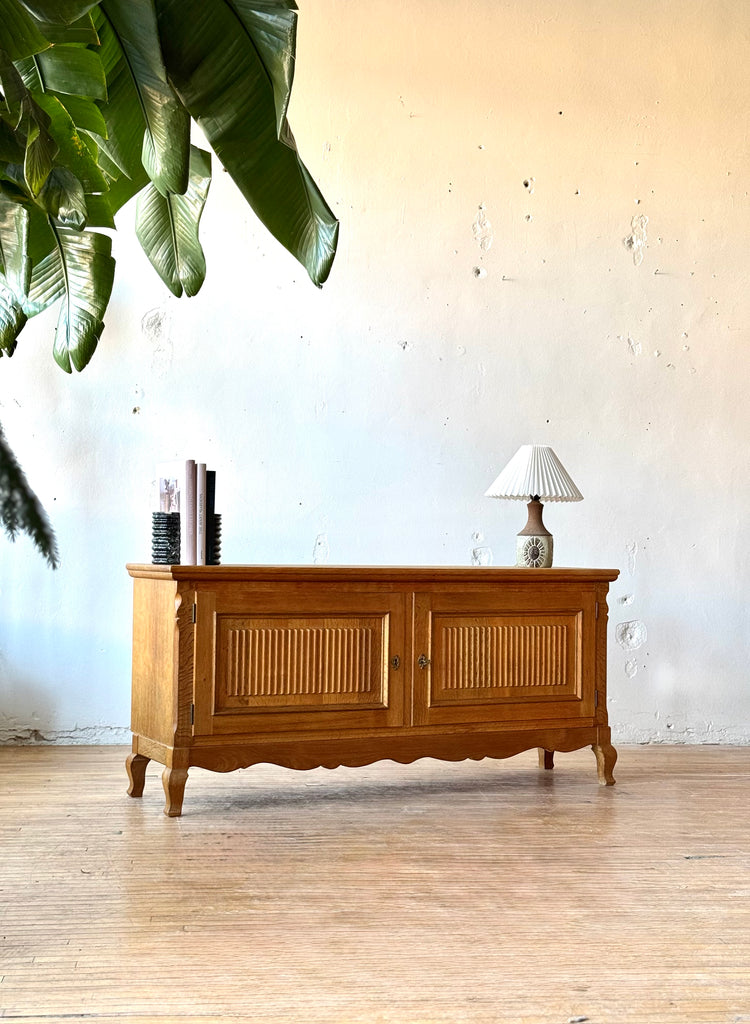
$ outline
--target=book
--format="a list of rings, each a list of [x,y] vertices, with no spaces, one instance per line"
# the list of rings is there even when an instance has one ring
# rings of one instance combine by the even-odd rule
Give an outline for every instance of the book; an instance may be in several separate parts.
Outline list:
[[[207,525],[206,510],[206,480],[207,472],[205,463],[198,463],[196,467],[196,565],[206,565],[206,529]]]
[[[196,509],[196,464],[194,460],[175,461],[158,463],[157,470],[159,485],[159,512],[180,512],[181,564],[196,564],[197,552]]]
[[[206,565],[218,564],[217,527],[215,516],[215,496],[216,472],[212,470],[207,470],[206,475]]]

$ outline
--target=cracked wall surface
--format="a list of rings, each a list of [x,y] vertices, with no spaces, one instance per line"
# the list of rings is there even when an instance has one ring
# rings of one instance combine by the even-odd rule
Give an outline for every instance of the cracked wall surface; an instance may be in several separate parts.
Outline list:
[[[63,567],[52,574],[24,539],[0,544],[0,742],[114,742],[128,736],[132,588],[124,563],[149,559],[156,461],[193,456],[216,467],[224,562],[510,565],[526,513],[520,503],[486,500],[484,492],[521,443],[551,444],[585,496],[583,503],[547,505],[544,522],[555,537],[555,564],[620,568],[609,602],[609,719],[620,742],[750,742],[750,690],[742,639],[747,636],[750,567],[745,536],[750,363],[750,294],[746,282],[750,211],[746,130],[750,56],[746,1],[608,4],[597,18],[586,0],[425,5],[376,0],[367,6],[304,0],[290,119],[301,155],[341,222],[341,249],[322,291],[258,223],[218,164],[200,230],[209,269],[203,290],[191,300],[175,300],[155,276],[134,239],[132,203],[122,211],[113,243],[118,269],[104,334],[89,368],[68,378],[51,359],[54,312],[29,321],[13,358],[0,360],[0,422],[57,529]]]

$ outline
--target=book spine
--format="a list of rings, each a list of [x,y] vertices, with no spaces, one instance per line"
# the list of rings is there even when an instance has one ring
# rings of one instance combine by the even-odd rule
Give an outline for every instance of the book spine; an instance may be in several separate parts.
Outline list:
[[[183,564],[197,565],[197,546],[196,497],[196,464],[194,460],[187,460],[185,466],[185,496]]]
[[[207,520],[206,516],[207,508],[206,478],[207,474],[206,465],[198,462],[196,472],[196,565],[206,565],[206,532]]]
[[[215,495],[216,473],[212,470],[207,470],[206,475],[206,565],[217,564],[215,560],[216,542],[215,503]]]

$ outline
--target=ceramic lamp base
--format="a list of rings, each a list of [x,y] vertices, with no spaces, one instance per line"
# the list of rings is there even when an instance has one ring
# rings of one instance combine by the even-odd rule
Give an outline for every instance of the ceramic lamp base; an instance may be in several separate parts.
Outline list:
[[[517,565],[522,567],[537,568],[548,568],[552,566],[553,552],[553,537],[546,528],[542,520],[543,506],[537,498],[533,498],[527,505],[528,519],[526,526],[517,536]]]
[[[548,568],[552,566],[553,558],[553,539],[552,535],[540,536],[518,534],[517,539],[517,566],[532,568]]]

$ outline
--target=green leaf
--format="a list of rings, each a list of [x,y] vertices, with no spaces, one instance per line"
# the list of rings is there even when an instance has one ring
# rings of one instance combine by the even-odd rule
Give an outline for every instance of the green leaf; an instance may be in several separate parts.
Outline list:
[[[91,99],[106,100],[107,94],[105,73],[98,52],[76,45],[56,45],[50,49],[17,63],[27,88],[34,91],[55,92]]]
[[[4,275],[0,273],[0,355],[4,354],[10,357],[15,351],[17,344],[17,338],[27,321],[27,317],[14,291],[9,285]]]
[[[110,209],[114,215],[132,198],[140,192],[149,182],[145,169],[141,166],[138,172],[132,177],[122,174],[115,180],[111,180],[109,191],[102,198],[106,198]]]
[[[0,0],[0,49],[6,51],[10,59],[14,61],[44,50],[50,46],[50,41],[42,34],[33,18],[14,0]]]
[[[266,71],[273,85],[277,124],[277,135],[281,135],[287,111],[294,73],[297,23],[297,6],[294,0],[228,0],[253,42]]]
[[[78,177],[85,192],[102,192],[107,190],[108,183],[98,165],[96,144],[88,136],[79,134],[68,112],[56,96],[42,95],[37,98],[39,107],[48,115],[48,130],[59,150],[56,162],[65,166]]]
[[[72,95],[50,93],[64,106],[77,129],[87,130],[106,138],[107,132],[106,124],[100,108],[95,101]]]
[[[164,196],[151,184],[138,197],[136,209],[136,234],[146,254],[159,275],[175,296],[180,297],[184,293],[189,296],[196,295],[205,278],[206,268],[204,255],[199,239],[198,228],[211,180],[210,153],[191,146],[190,178],[186,194]]]
[[[63,227],[69,227],[80,232],[87,224],[87,206],[83,187],[77,177],[64,167],[55,167],[49,175],[38,197],[38,202],[49,215]]]
[[[48,131],[49,123],[49,116],[37,105],[14,64],[9,61],[6,53],[0,50],[0,78],[9,117],[16,121],[14,132],[16,139],[25,146],[24,159],[24,181],[32,197],[37,195],[52,168],[54,159],[57,154],[57,146]]]
[[[99,52],[106,78],[108,95],[107,102],[101,105],[101,110],[106,126],[107,138],[98,140],[100,151],[123,173],[134,179],[144,173],[141,158],[146,123],[131,73],[115,33],[108,20],[98,8],[94,15],[94,21],[101,43]]]
[[[306,268],[313,282],[320,286],[327,278],[334,258],[338,234],[338,223],[297,154],[293,138],[284,121],[280,139],[277,134],[274,90],[248,30],[239,31],[236,15],[224,0],[157,0],[160,33],[167,71],[183,103],[201,127],[217,155],[265,226]]]
[[[5,199],[15,208],[22,209],[28,217],[28,226],[27,255],[32,268],[32,281],[38,265],[55,247],[55,237],[52,231],[47,214],[22,190],[8,178],[0,179],[0,199]],[[19,175],[22,182],[22,167],[9,167],[5,170]],[[29,316],[35,315],[42,307],[31,310],[26,307],[28,299],[24,303],[25,310]],[[27,288],[30,295],[32,284]]]
[[[60,25],[70,25],[76,22],[98,4],[99,0],[20,0],[21,4],[37,19],[42,22],[49,22]]]
[[[24,160],[24,179],[32,196],[37,196],[52,169],[58,149],[48,130],[49,118],[28,95],[22,102],[22,111],[19,126],[26,137],[26,148]]]
[[[31,275],[31,261],[28,255],[28,247],[30,215],[25,207],[2,196],[0,203],[0,350],[10,357],[15,350],[18,336],[27,320],[22,301],[27,297]]]
[[[24,312],[31,318],[46,309],[61,298],[65,291],[65,278],[62,267],[60,256],[56,246],[55,237],[52,233],[53,247],[40,261],[34,263],[28,299],[23,303]]]
[[[37,497],[31,489],[23,472],[8,444],[0,426],[0,519],[9,538],[14,541],[19,532],[26,532],[52,568],[59,566],[59,558],[55,536],[42,506]]]
[[[39,21],[39,28],[43,36],[52,44],[67,43],[77,43],[97,45],[99,41],[91,16],[88,12],[82,17],[71,23],[63,25],[45,21]]]
[[[111,293],[114,277],[115,262],[111,255],[111,238],[95,232],[79,233],[68,229],[53,227],[57,242],[56,250],[46,259],[57,262],[57,273],[62,278],[63,300],[57,325],[53,355],[57,363],[67,372],[83,370],[92,357],[104,326],[103,318]]]
[[[28,293],[31,275],[31,263],[28,252],[30,217],[29,211],[22,205],[11,201],[5,197],[0,197],[0,268],[5,278],[6,283],[19,298],[25,297]]]
[[[15,129],[22,113],[22,103],[27,94],[27,88],[18,70],[9,57],[7,52],[0,48],[0,84],[3,93],[5,109],[7,113],[5,120]]]
[[[87,221],[87,227],[93,228],[97,227],[115,230],[116,226],[114,218],[114,212],[111,207],[109,200],[109,194],[105,195],[86,195]]]
[[[105,0],[100,8],[117,38],[133,80],[146,124],[146,131],[143,139],[142,162],[149,176],[161,193],[184,193],[188,180],[189,156],[190,116],[176,97],[168,82],[162,59],[153,0]]]
[[[17,136],[14,131],[4,120],[0,119],[0,161],[7,163],[23,163],[24,150]]]
[[[34,202],[29,202],[26,207],[29,217],[28,253],[32,268],[32,281],[29,287],[29,296],[31,296],[34,287],[33,283],[36,276],[39,264],[55,249],[56,241],[48,215]],[[45,306],[34,309],[27,308],[30,298],[23,304],[28,316],[32,316]]]

